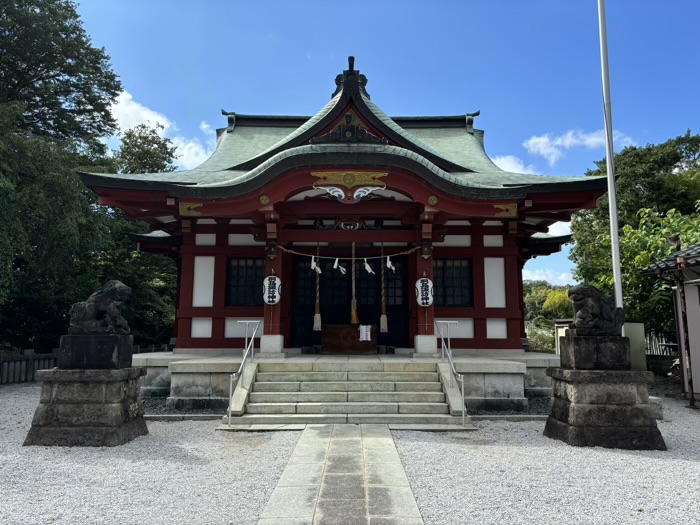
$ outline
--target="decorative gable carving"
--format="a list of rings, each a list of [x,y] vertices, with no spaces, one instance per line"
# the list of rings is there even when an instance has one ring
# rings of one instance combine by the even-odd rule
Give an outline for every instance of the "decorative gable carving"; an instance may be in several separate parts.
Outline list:
[[[335,143],[357,143],[388,144],[387,138],[377,136],[361,125],[362,121],[357,117],[353,111],[348,111],[344,116],[343,121],[335,128],[329,132],[309,140],[310,144]]]

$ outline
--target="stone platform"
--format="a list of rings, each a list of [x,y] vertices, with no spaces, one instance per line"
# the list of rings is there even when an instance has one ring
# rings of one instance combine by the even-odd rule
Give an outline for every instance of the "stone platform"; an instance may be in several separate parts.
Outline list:
[[[147,372],[138,366],[120,369],[84,370],[63,370],[59,369],[41,370],[37,372],[37,380],[43,381],[40,403],[35,412],[31,428],[23,445],[56,446],[115,446],[123,444],[148,433],[143,416],[143,406],[139,398],[140,378]]]
[[[483,355],[466,355],[456,350],[454,359],[457,372],[465,375],[465,396],[468,410],[524,410],[527,406],[527,395],[549,396],[551,392],[551,379],[545,375],[546,367],[558,364],[558,356],[520,352],[494,352],[494,359]],[[235,355],[197,356],[189,353],[168,352],[134,355],[134,364],[148,369],[141,391],[143,397],[168,396],[167,406],[182,410],[201,408],[218,408],[224,411],[228,405],[229,375],[238,370],[241,358]],[[352,370],[376,371],[403,366],[410,370],[412,364],[423,366],[431,364],[435,366],[442,362],[440,358],[397,355],[352,355],[344,356],[322,355],[279,355],[274,357],[256,352],[255,360],[266,365],[288,368],[290,372],[340,372]]]
[[[619,336],[569,336],[560,338],[562,367],[549,368],[547,373],[553,379],[553,399],[551,411],[544,430],[544,436],[563,441],[572,446],[596,446],[635,450],[667,450],[655,420],[656,408],[649,402],[648,385],[653,382],[653,372],[631,371],[629,340]]]

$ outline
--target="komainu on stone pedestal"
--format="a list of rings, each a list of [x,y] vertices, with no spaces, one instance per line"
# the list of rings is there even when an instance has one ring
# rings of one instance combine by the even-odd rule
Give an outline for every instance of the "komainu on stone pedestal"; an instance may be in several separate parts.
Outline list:
[[[629,338],[619,336],[624,319],[621,309],[612,309],[600,292],[591,286],[582,285],[570,289],[569,294],[574,303],[575,318],[566,336],[560,337],[561,367],[548,368],[547,375],[553,379],[553,394],[552,407],[544,431],[545,436],[563,441],[574,446],[594,446],[638,450],[666,450],[666,446],[656,423],[649,400],[647,385],[653,381],[653,373],[631,371]]]
[[[64,446],[114,446],[123,444],[148,433],[143,414],[143,406],[139,396],[141,378],[146,372],[145,368],[132,367],[132,340],[127,323],[121,315],[121,309],[132,290],[119,281],[109,281],[84,302],[76,303],[71,310],[69,334],[62,337],[58,357],[58,368],[38,371],[36,377],[43,382],[40,403],[35,412],[31,428],[23,445]]]

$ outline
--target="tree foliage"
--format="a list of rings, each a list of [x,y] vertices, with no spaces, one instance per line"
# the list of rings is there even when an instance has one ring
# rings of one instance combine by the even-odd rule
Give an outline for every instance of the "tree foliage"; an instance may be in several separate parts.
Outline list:
[[[526,325],[532,325],[547,330],[553,330],[555,319],[572,317],[571,304],[567,294],[567,287],[552,285],[548,282],[543,280],[527,280],[523,282],[523,288],[525,308],[525,319]]]
[[[121,90],[121,84],[111,67],[105,49],[93,47],[78,16],[75,3],[67,0],[8,0],[0,3],[0,104],[19,102],[23,104],[22,117],[18,123],[18,130],[57,139],[96,143],[96,137],[109,135],[117,129],[110,107]]]
[[[158,131],[164,129],[163,125],[157,123],[154,128],[146,124],[141,124],[124,132],[122,136],[120,151],[115,152],[115,161],[118,172],[131,174],[144,173],[169,172],[173,171],[177,168],[173,163],[177,159],[176,148],[169,139],[160,136]]]
[[[684,245],[688,245],[693,237],[684,224],[696,220],[696,203],[700,198],[700,135],[693,135],[689,132],[662,144],[627,148],[615,155],[616,185],[621,254],[622,279],[626,316],[644,322],[648,328],[669,333],[673,331],[673,311],[668,287],[653,276],[641,276],[640,271],[651,263],[666,256],[671,248],[665,241],[664,234],[682,233]],[[579,280],[597,286],[611,297],[613,286],[608,200],[606,195],[599,200],[598,209],[579,211],[572,218],[572,232],[575,243],[570,258],[576,265],[574,274]],[[585,175],[606,175],[605,160],[597,161],[598,169],[590,171]]]
[[[83,186],[75,171],[116,172],[116,158],[108,156],[98,138],[114,131],[115,125],[109,108],[121,87],[103,50],[92,47],[70,0],[18,0],[0,3],[0,225],[0,345],[47,350],[57,345],[68,324],[68,310],[72,304],[85,299],[107,279],[119,278],[134,289],[131,298],[124,311],[138,343],[161,343],[169,339],[173,325],[176,269],[172,259],[137,252],[127,234],[148,232],[147,224],[127,221],[120,211],[98,206],[94,194]],[[119,169],[138,172],[171,167],[175,154],[171,144],[163,138],[166,147],[140,148],[127,142],[126,151],[132,150],[129,166]],[[138,137],[139,131],[126,133]],[[151,132],[142,129],[147,138]]]

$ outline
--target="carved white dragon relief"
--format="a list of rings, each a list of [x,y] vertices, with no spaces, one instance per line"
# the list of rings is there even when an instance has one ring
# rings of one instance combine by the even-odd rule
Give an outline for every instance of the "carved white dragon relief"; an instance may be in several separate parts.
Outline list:
[[[386,185],[380,186],[365,186],[357,188],[353,191],[350,189],[346,190],[337,186],[318,186],[314,185],[313,188],[323,190],[343,204],[354,204],[361,201],[364,198],[368,196],[377,190],[382,190],[386,188]]]

